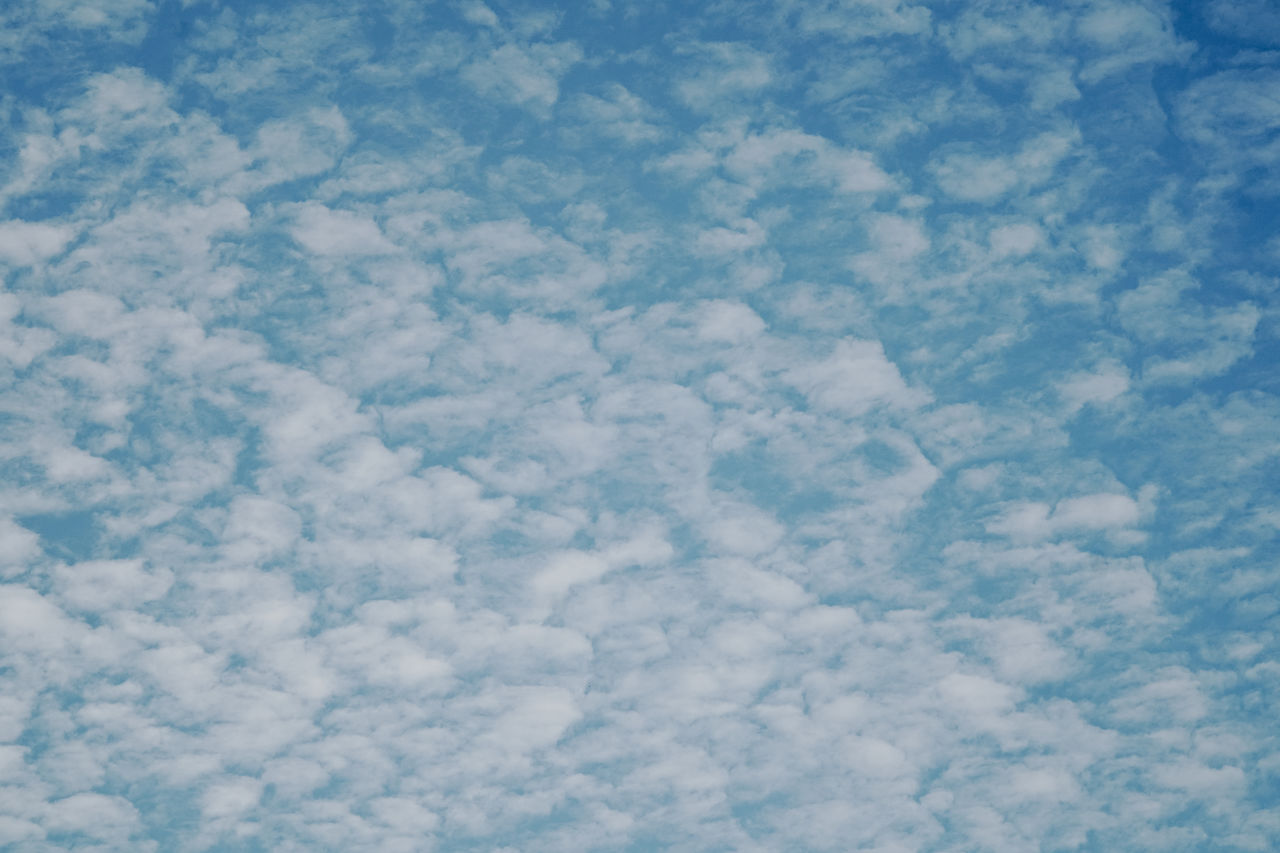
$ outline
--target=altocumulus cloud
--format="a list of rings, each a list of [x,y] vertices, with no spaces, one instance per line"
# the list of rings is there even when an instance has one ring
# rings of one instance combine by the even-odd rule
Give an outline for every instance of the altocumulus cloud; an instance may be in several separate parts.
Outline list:
[[[724,4],[361,1],[284,3],[12,0],[1,13],[0,196],[0,846],[6,850],[775,851],[1273,850],[1280,846],[1279,665],[1280,387],[1276,387],[1280,197],[1278,16],[1263,2],[802,0]]]

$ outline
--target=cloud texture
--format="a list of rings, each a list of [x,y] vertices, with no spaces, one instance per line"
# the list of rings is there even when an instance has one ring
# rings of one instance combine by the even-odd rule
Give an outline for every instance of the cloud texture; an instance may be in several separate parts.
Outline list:
[[[1280,400],[1276,381],[1280,205],[1279,24],[1259,3],[842,0],[720,3],[285,3],[20,0],[0,13],[4,80],[0,206],[0,847],[9,850],[690,850],[1270,850],[1280,845],[1278,733]]]

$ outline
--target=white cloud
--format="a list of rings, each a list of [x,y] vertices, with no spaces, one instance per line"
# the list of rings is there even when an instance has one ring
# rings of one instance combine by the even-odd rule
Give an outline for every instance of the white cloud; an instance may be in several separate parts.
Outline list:
[[[1054,525],[1061,528],[1078,528],[1093,529],[1131,525],[1139,520],[1140,514],[1138,505],[1133,499],[1121,494],[1097,494],[1071,498],[1060,502],[1056,505],[1051,519]]]
[[[75,235],[75,230],[69,226],[35,222],[10,221],[0,223],[0,259],[14,266],[28,266],[48,259],[61,253]]]
[[[1195,46],[1177,39],[1169,12],[1140,3],[1098,2],[1076,22],[1077,31],[1086,39],[1110,53],[1085,66],[1081,73],[1082,80],[1093,82],[1139,64],[1171,62],[1188,57]]]
[[[258,497],[241,495],[231,501],[228,521],[222,532],[225,554],[232,561],[248,565],[271,559],[287,552],[298,539],[302,527],[297,514],[286,506]]]
[[[845,340],[838,343],[832,355],[823,361],[789,371],[788,380],[803,391],[818,406],[859,415],[878,404],[911,407],[925,400],[923,393],[908,388],[895,365],[886,358],[882,345],[878,341]]]
[[[216,820],[239,816],[255,806],[261,796],[262,786],[258,780],[241,777],[221,782],[209,788],[202,798],[201,808],[204,816]]]
[[[784,4],[797,12],[797,22],[802,32],[828,34],[844,40],[857,40],[895,34],[905,35],[924,34],[930,30],[931,12],[926,6],[900,0],[827,0],[819,3]]]
[[[1123,365],[1116,363],[1102,364],[1092,371],[1083,371],[1072,374],[1059,384],[1058,390],[1069,410],[1075,413],[1087,404],[1100,405],[1112,402],[1129,390],[1131,382],[1129,372]]]
[[[1143,364],[1143,378],[1152,382],[1186,383],[1200,377],[1220,374],[1250,353],[1260,317],[1258,309],[1247,301],[1217,308],[1196,304],[1189,296],[1197,284],[1181,273],[1156,278],[1122,294],[1117,301],[1122,322],[1138,337],[1151,345],[1152,351]],[[1179,322],[1175,324],[1162,322],[1168,311],[1179,312]]]
[[[955,713],[972,715],[983,719],[1010,712],[1019,698],[1017,690],[985,676],[953,673],[944,677],[939,683],[937,688],[941,698]]]
[[[1010,155],[990,157],[971,153],[951,153],[933,161],[930,168],[944,192],[962,201],[991,202],[1018,188],[1032,188],[1042,185],[1051,178],[1055,170],[1080,142],[1080,133],[1074,129],[1045,132],[1025,141],[1018,152]]]
[[[988,239],[993,255],[998,258],[1025,256],[1037,248],[1044,240],[1043,232],[1036,225],[1028,223],[1016,223],[997,227],[991,231]]]
[[[331,209],[317,203],[308,203],[297,208],[291,233],[302,246],[312,253],[323,256],[354,256],[387,254],[395,251],[395,246],[388,241],[376,223],[349,211]]]
[[[818,183],[842,192],[856,193],[885,191],[892,186],[892,181],[875,163],[872,156],[863,151],[843,149],[834,145],[826,138],[793,130],[773,129],[758,133],[744,133],[735,128],[723,139],[715,142],[727,145],[723,157],[724,167],[729,174],[753,187],[792,183]]]
[[[83,562],[60,567],[54,573],[62,600],[74,610],[107,610],[122,607],[136,607],[144,602],[162,597],[172,582],[172,572],[167,570],[147,571],[140,560],[102,560]]]
[[[747,43],[723,42],[703,42],[681,45],[681,52],[695,57],[696,72],[676,81],[675,88],[676,96],[686,105],[696,110],[711,111],[728,100],[753,96],[773,83],[775,77],[770,56]]]
[[[698,326],[698,335],[705,340],[729,343],[740,343],[756,338],[765,328],[765,323],[752,309],[741,303],[725,300],[717,300],[701,305],[701,315]]]
[[[987,523],[988,531],[1022,540],[1034,540],[1065,533],[1113,530],[1131,527],[1143,520],[1144,510],[1139,502],[1124,494],[1106,492],[1079,496],[1062,500],[1052,508],[1041,502],[1018,502],[1003,510],[997,518]]]
[[[15,523],[10,519],[0,519],[0,563],[6,576],[23,571],[40,552],[38,535]]]
[[[250,153],[260,165],[253,183],[267,185],[324,172],[333,167],[352,140],[352,134],[346,118],[338,108],[333,106],[326,108],[314,108],[298,116],[270,121],[259,126]]]
[[[582,717],[574,696],[565,689],[529,687],[513,691],[511,695],[511,707],[494,721],[493,726],[485,738],[506,755],[517,755],[553,745],[571,724]]]
[[[894,215],[880,215],[874,218],[870,229],[871,237],[880,254],[896,261],[904,261],[926,251],[930,246],[930,242],[919,223]]]
[[[1252,181],[1263,180],[1271,192],[1275,188],[1274,165],[1278,157],[1274,140],[1275,128],[1280,125],[1280,110],[1271,94],[1280,78],[1274,69],[1264,67],[1249,69],[1231,69],[1197,80],[1180,93],[1174,114],[1181,136],[1204,148],[1212,158],[1211,165],[1215,171],[1234,172],[1237,176],[1232,182],[1239,181],[1248,170],[1256,170]]]
[[[460,71],[462,78],[482,95],[525,107],[536,112],[544,112],[559,100],[559,80],[568,69],[583,58],[581,49],[571,42],[559,43],[537,43],[524,47],[514,44],[506,44],[496,48],[485,57],[472,62]]]
[[[574,99],[571,107],[587,124],[587,129],[633,144],[658,141],[668,133],[659,120],[660,116],[654,108],[620,84],[612,83],[605,87],[601,95],[583,94]]]

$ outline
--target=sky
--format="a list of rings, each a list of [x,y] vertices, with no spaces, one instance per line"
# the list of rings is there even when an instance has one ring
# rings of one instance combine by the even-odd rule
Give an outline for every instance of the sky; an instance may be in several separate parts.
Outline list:
[[[1280,235],[1280,8],[1266,0],[703,0],[243,2],[239,0],[8,0],[0,13],[0,845],[6,851],[1060,851],[1266,851],[1280,848]]]

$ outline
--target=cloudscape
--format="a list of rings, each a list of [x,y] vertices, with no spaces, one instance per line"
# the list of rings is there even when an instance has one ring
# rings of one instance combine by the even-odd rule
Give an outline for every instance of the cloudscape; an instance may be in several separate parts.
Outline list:
[[[8,0],[0,13],[0,841],[4,851],[995,851],[1267,851],[1280,849],[1280,230],[1280,10],[1268,0],[668,0],[488,1]]]

